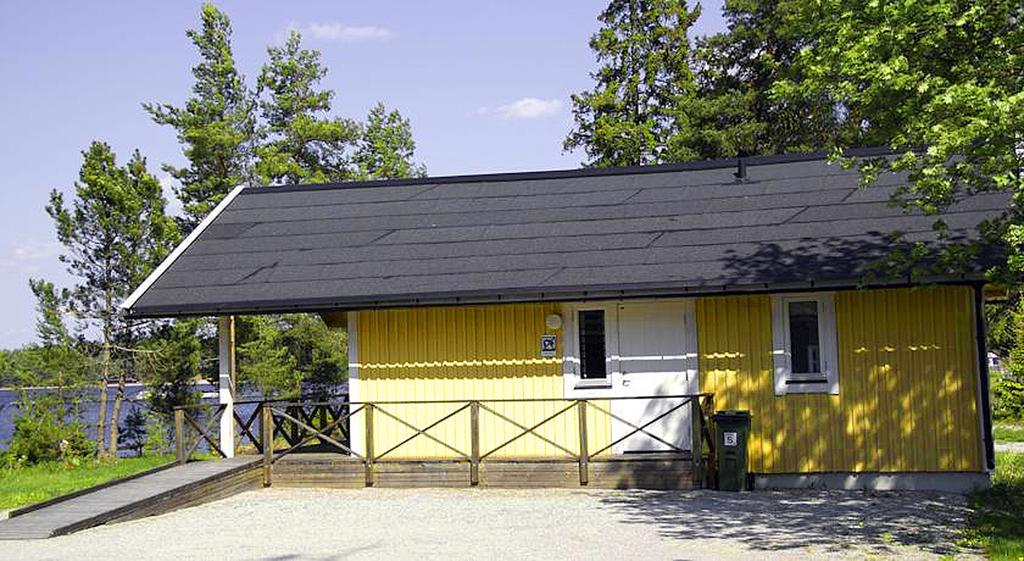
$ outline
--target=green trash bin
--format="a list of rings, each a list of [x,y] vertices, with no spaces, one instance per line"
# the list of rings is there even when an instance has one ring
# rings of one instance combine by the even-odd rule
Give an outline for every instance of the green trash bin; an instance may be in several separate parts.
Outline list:
[[[747,484],[747,445],[750,429],[751,415],[750,411],[742,410],[725,410],[715,413],[712,417],[716,427],[716,452],[718,471],[718,489],[726,491],[739,491],[746,490]]]

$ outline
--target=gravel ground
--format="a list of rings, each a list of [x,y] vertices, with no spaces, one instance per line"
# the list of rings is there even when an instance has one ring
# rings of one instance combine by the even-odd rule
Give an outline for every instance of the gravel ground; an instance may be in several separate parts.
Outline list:
[[[630,560],[755,558],[759,559],[876,558],[929,559],[951,554],[972,559],[978,552],[962,551],[953,544],[968,512],[963,496],[915,493],[830,492],[826,491],[731,493],[570,490],[497,490],[491,489],[423,490],[366,489],[362,490],[272,489],[243,493],[228,499],[143,520],[97,528],[49,540],[0,542],[0,560],[97,559],[116,561],[209,559],[310,560],[591,559]]]

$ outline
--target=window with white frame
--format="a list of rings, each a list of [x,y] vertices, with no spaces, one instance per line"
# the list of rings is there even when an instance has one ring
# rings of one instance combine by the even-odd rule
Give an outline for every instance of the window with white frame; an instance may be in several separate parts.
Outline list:
[[[773,352],[775,372],[775,387],[777,396],[792,393],[838,393],[838,368],[836,328],[833,293],[807,293],[806,294],[776,295],[772,297]]]

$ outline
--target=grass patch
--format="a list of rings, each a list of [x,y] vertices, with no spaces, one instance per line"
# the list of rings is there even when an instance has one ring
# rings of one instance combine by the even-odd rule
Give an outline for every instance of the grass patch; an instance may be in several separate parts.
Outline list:
[[[993,475],[993,487],[989,490],[974,494],[971,498],[972,505],[976,509],[972,519],[972,524],[965,541],[970,545],[982,547],[992,560],[1018,561],[1024,557],[1024,453],[1001,452],[996,454],[996,469]]]
[[[78,466],[67,463],[49,463],[11,468],[0,468],[0,510],[16,508],[89,487],[114,479],[130,475],[163,465],[173,460],[173,455],[157,455],[110,460],[83,460]]]
[[[994,436],[994,440],[998,442],[1024,442],[1024,426],[1004,423],[997,423],[993,428]]]

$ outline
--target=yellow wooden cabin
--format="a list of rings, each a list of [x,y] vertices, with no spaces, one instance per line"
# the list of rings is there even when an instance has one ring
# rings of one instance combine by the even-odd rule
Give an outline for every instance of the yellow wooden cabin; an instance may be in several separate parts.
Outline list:
[[[423,465],[466,462],[472,483],[568,477],[578,484],[662,486],[677,476],[706,485],[715,439],[710,412],[747,409],[751,415],[747,467],[758,487],[904,488],[962,490],[986,485],[993,462],[983,319],[984,270],[999,254],[986,247],[962,270],[943,269],[938,258],[897,259],[914,244],[940,252],[948,242],[931,231],[935,218],[905,212],[887,202],[904,177],[888,176],[864,189],[856,173],[831,164],[816,154],[637,168],[454,177],[351,184],[240,189],[233,192],[135,293],[126,305],[138,317],[311,311],[348,334],[351,454],[363,460],[368,485],[387,470],[369,464],[387,459]],[[942,217],[960,240],[976,240],[978,223],[1005,211],[1006,196],[992,193],[951,209]],[[554,477],[521,465],[571,459]],[[231,365],[225,362],[222,401],[231,402]]]

